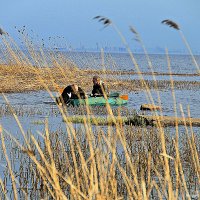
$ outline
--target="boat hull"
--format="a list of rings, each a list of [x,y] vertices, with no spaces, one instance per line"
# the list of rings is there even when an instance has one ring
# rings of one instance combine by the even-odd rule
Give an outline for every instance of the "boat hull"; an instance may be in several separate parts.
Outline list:
[[[106,106],[104,105],[108,104],[112,106],[116,106],[125,105],[128,103],[128,100],[125,100],[118,97],[114,98],[114,97],[106,99],[103,97],[90,97],[86,99],[74,99],[70,100],[70,104],[74,106],[84,105],[95,106]]]

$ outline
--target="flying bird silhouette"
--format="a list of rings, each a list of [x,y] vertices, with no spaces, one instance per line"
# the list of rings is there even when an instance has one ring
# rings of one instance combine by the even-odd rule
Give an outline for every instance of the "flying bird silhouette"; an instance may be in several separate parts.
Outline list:
[[[180,30],[179,25],[171,20],[167,19],[165,21],[164,19],[161,23],[168,25],[168,26],[173,28],[177,30]]]

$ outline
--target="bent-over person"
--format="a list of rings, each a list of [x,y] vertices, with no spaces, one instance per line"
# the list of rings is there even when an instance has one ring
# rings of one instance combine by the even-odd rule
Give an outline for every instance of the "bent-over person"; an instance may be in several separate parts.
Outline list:
[[[64,102],[65,104],[69,103],[70,99],[85,99],[87,97],[85,93],[82,88],[75,84],[71,84],[73,85],[68,85],[63,91],[60,97],[57,98],[57,103],[62,103]]]

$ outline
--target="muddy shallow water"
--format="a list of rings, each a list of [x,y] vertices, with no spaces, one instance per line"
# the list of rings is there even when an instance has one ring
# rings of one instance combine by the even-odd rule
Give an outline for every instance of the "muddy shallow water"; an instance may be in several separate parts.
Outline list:
[[[40,91],[36,92],[7,94],[6,95],[18,116],[19,116],[25,129],[31,129],[36,126],[40,127],[45,118],[48,118],[50,126],[54,129],[58,128],[62,122],[62,118],[58,108],[54,103],[48,92],[44,91]],[[182,105],[185,117],[188,115],[187,110],[189,105],[191,117],[195,118],[199,118],[200,114],[200,110],[199,103],[200,94],[198,90],[175,90],[176,99],[177,111],[178,116],[182,116],[180,108],[180,104]],[[148,101],[146,92],[142,91],[134,91],[129,93],[129,99],[128,104],[121,110],[134,110],[138,113],[146,114],[150,115],[153,113],[149,111],[140,111],[141,104],[152,103]],[[174,111],[174,104],[172,95],[171,91],[167,90],[160,90],[159,92],[162,109],[164,116],[175,116]],[[10,129],[12,126],[12,131],[17,126],[6,105],[6,103],[2,96],[0,98],[1,111],[0,122],[4,127]],[[158,93],[152,90],[151,93],[155,104],[159,106]],[[79,108],[69,108],[69,114],[80,114]],[[101,107],[96,109],[98,115],[104,114]],[[57,96],[57,93],[53,93],[54,96]],[[113,107],[114,110],[117,110],[117,107]],[[123,114],[126,115],[126,113]]]

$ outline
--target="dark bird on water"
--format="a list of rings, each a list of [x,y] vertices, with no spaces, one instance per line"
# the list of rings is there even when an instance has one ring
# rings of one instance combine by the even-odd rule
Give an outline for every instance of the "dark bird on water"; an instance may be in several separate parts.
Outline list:
[[[161,23],[168,25],[168,26],[173,28],[177,30],[180,30],[179,25],[171,20],[167,19],[165,21],[164,19]]]

